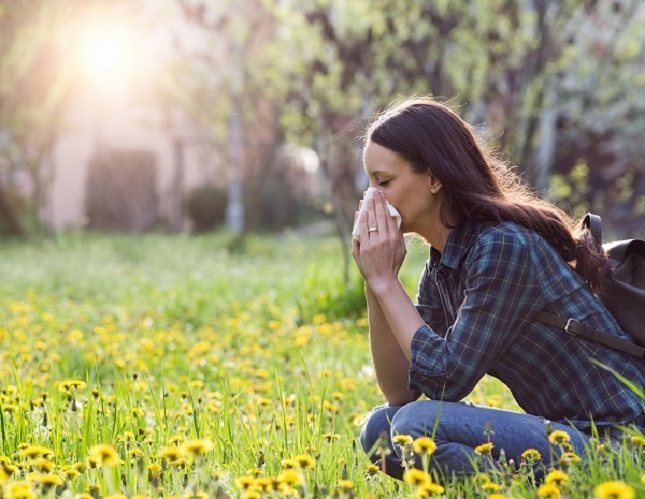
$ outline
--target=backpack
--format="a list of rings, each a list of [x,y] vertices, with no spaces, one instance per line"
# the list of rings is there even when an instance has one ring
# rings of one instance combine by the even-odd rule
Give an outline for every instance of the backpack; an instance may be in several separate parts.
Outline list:
[[[620,326],[631,338],[633,342],[605,334],[586,326],[574,318],[566,318],[547,312],[540,312],[534,316],[536,320],[561,328],[567,333],[574,336],[580,336],[588,340],[597,342],[611,348],[645,359],[645,241],[638,239],[630,239],[608,243],[603,246],[608,259],[611,272],[605,283],[604,290],[598,295],[601,301],[614,317]],[[588,213],[583,222],[583,226],[589,229],[597,243],[602,244],[601,229],[601,217]]]

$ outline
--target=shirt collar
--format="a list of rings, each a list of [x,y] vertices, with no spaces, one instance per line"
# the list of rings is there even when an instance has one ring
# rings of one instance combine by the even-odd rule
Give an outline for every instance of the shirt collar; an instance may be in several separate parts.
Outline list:
[[[431,263],[437,266],[439,264],[456,270],[472,245],[473,240],[476,236],[478,232],[478,225],[473,222],[464,222],[459,225],[450,232],[442,253],[431,247],[430,254]]]

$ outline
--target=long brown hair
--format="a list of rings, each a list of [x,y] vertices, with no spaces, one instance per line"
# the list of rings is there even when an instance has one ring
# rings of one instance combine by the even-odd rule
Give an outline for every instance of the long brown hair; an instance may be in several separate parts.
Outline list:
[[[599,291],[608,272],[607,260],[601,246],[593,238],[590,233],[559,208],[537,196],[515,171],[478,141],[472,127],[445,105],[429,97],[415,97],[396,103],[377,116],[368,129],[366,138],[397,153],[411,164],[414,171],[422,173],[430,170],[443,184],[443,201],[440,217],[447,227],[451,218],[459,222],[465,220],[488,222],[512,221],[537,232],[549,242],[558,252],[585,280],[592,290]]]

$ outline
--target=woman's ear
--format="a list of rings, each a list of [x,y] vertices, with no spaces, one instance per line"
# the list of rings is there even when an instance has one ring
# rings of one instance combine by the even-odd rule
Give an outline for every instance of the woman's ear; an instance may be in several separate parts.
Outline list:
[[[440,180],[430,172],[429,173],[428,171],[427,176],[428,187],[432,194],[437,194],[440,190],[442,188],[442,184]]]

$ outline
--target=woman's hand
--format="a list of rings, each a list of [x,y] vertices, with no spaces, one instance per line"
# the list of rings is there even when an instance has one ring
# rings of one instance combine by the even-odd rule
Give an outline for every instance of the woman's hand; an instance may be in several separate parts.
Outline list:
[[[367,206],[360,219],[360,242],[353,240],[352,255],[363,277],[374,292],[380,286],[388,287],[393,280],[398,280],[398,274],[406,254],[406,250],[402,232],[398,229],[395,219],[388,214],[385,195],[381,191],[377,191],[367,202]]]

